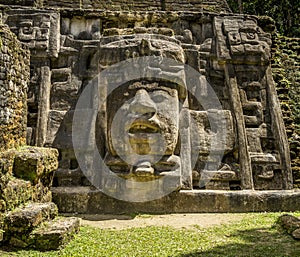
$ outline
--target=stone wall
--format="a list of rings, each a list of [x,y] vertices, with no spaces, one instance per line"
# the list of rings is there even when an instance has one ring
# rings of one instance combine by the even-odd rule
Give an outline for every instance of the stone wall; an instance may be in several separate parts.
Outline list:
[[[5,149],[14,148],[24,145],[26,141],[26,121],[27,107],[26,103],[27,97],[27,84],[29,81],[29,51],[25,50],[27,48],[19,42],[14,34],[9,29],[7,26],[1,25],[0,28],[0,101],[0,151]]]
[[[289,139],[291,160],[294,180],[295,185],[300,186],[300,113],[300,61],[299,56],[300,42],[300,38],[289,38],[278,35],[274,35],[273,42],[273,56],[272,58],[273,62],[272,67],[274,79],[276,83],[277,92],[281,103],[281,107],[283,112],[285,125],[286,125],[287,133]]]
[[[204,188],[199,184],[199,176],[206,176],[204,164],[209,151],[201,145],[192,145],[199,153],[196,166],[183,169],[189,174],[182,175],[190,182],[184,184],[184,188],[222,189],[292,189],[292,183],[285,131],[270,69],[270,54],[271,36],[260,28],[255,17],[244,15],[221,14],[204,12],[182,12],[118,11],[67,9],[53,9],[68,2],[64,1],[54,5],[52,10],[41,8],[19,8],[3,9],[4,21],[23,43],[27,44],[31,52],[30,68],[31,78],[29,86],[28,111],[28,142],[34,145],[56,147],[60,153],[59,168],[56,173],[54,186],[90,186],[79,165],[73,149],[72,135],[73,115],[77,101],[85,87],[99,71],[130,57],[148,55],[185,56],[184,63],[198,70],[199,82],[208,81],[214,90],[224,111],[224,115],[228,113],[228,148],[219,165],[215,163],[216,158],[211,158],[209,166],[213,171],[215,178],[212,183]],[[115,156],[108,133],[111,119],[114,115],[109,105],[99,112],[103,114],[97,139],[100,143],[101,154],[110,166],[119,168],[119,162],[109,158]],[[190,95],[187,99],[188,113],[198,124],[199,134],[209,143],[211,132],[209,127],[204,124],[208,113]],[[189,90],[200,97],[209,93],[202,88],[203,85],[191,84]],[[188,132],[182,146],[190,140],[195,142],[193,133]],[[172,153],[178,157],[181,153],[179,143]],[[211,103],[207,103],[208,110],[216,107]],[[192,153],[191,147],[187,146],[187,156]],[[105,89],[101,89],[102,97],[106,97]],[[190,165],[183,162],[189,158],[182,158],[182,165]],[[198,0],[194,4],[204,4]],[[45,7],[51,4],[44,1]],[[118,103],[123,98],[116,98]],[[91,142],[96,138],[91,135]]]
[[[33,6],[35,4],[36,0],[0,0],[0,4],[14,5],[29,6]]]
[[[198,189],[209,194],[210,190],[284,190],[293,188],[288,142],[271,70],[271,34],[274,24],[263,24],[265,20],[252,16],[227,13],[220,14],[229,10],[225,0],[211,2],[198,0],[190,1],[176,0],[172,1],[112,1],[68,0],[0,1],[2,8],[3,20],[22,43],[26,44],[30,50],[30,82],[28,88],[28,113],[27,134],[28,144],[54,147],[59,150],[59,165],[55,175],[53,191],[60,209],[71,204],[75,211],[81,206],[80,198],[90,202],[90,195],[84,194],[100,184],[93,183],[101,181],[109,192],[122,191],[122,196],[126,193],[145,196],[150,195],[145,186],[137,190],[129,183],[123,183],[132,177],[138,181],[145,179],[153,180],[169,172],[176,183],[176,189],[191,189],[191,195]],[[168,70],[172,65],[151,66],[147,61],[138,65],[160,73],[179,76],[185,82],[183,91],[178,81],[159,79],[149,74],[123,84],[111,93],[106,83],[91,95],[86,108],[78,107],[81,95],[99,71],[108,70],[112,65],[131,58],[150,56],[172,58],[192,67],[198,72],[194,80],[190,74],[185,76],[180,72],[181,66]],[[148,159],[147,144],[154,146],[147,138],[140,138],[139,134],[155,134],[158,130],[168,144],[159,162]],[[120,148],[113,146],[113,120],[118,110],[148,111],[138,121],[126,126],[126,118],[135,113],[124,113],[116,134]],[[145,159],[126,164],[118,155],[127,147],[123,134],[117,132],[128,133],[133,138],[132,143]],[[90,146],[98,148],[100,156],[113,172],[123,179],[121,183],[104,174],[90,151]],[[34,178],[34,173],[27,168],[32,162],[28,163],[15,173],[22,179]],[[120,70],[109,70],[118,81],[128,75]],[[283,103],[288,90],[281,84],[277,89]],[[91,206],[111,206],[101,199],[91,200]],[[214,141],[222,142],[225,149],[213,145],[213,139],[220,135],[227,130],[226,134]],[[286,65],[282,63],[277,67],[279,74],[284,73],[277,81],[282,82],[287,75],[280,65]],[[243,203],[241,192],[233,202]],[[211,100],[211,88],[215,93],[218,101]],[[294,135],[295,128],[288,127],[289,136]],[[290,120],[282,103],[287,125]],[[158,192],[162,192],[167,183],[161,183]],[[250,210],[271,210],[266,204],[263,209],[255,208]],[[199,203],[196,210],[204,211],[203,206]],[[275,200],[276,210],[282,207]],[[69,194],[75,197],[72,201],[67,199]],[[74,133],[74,129],[79,128],[80,134]],[[181,134],[181,138],[173,137],[177,133]],[[180,113],[178,107],[182,103],[183,107]],[[76,145],[77,139],[84,145]],[[155,117],[150,123],[150,115]],[[157,152],[150,152],[154,157]],[[223,120],[217,121],[221,115]],[[219,155],[224,149],[224,155]],[[214,128],[217,123],[220,127]]]
[[[30,53],[26,46],[22,44],[6,25],[1,24],[0,27],[0,245],[11,246],[20,248],[31,247],[44,250],[56,249],[66,242],[67,242],[71,234],[79,230],[79,219],[68,219],[51,221],[57,216],[57,208],[55,204],[51,202],[52,196],[50,189],[53,180],[54,172],[58,166],[58,151],[55,149],[32,147],[26,147],[27,115],[27,95],[30,73]],[[53,229],[58,237],[53,239]],[[51,238],[46,237],[51,234]],[[49,244],[49,240],[53,242]]]
[[[147,1],[139,0],[111,0],[107,1],[101,0],[20,0],[0,0],[0,4],[15,5],[22,5],[33,6],[41,8],[43,7],[58,8],[90,9],[114,10],[115,11],[151,11],[155,10],[178,11],[202,11],[202,10],[214,12],[230,12],[228,5],[225,0],[213,0],[215,1],[201,0],[202,1],[196,0],[152,0]]]

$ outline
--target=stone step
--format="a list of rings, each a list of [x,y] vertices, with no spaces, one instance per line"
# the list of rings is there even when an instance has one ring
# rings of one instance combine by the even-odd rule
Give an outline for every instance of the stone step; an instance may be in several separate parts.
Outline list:
[[[56,170],[53,182],[54,187],[55,186],[90,186],[91,184],[79,168],[73,170],[67,169],[63,169],[61,168]]]
[[[13,173],[15,177],[29,181],[35,185],[39,182],[38,181],[42,180],[44,185],[48,185],[51,183],[53,176],[53,171],[57,169],[58,163],[57,161],[58,153],[57,149],[52,148],[32,147],[31,146],[25,148],[20,151],[16,152],[16,156],[14,162]]]
[[[65,213],[87,213],[89,212],[88,207],[89,209],[89,200],[92,194],[97,193],[97,190],[92,189],[91,187],[85,186],[71,187],[65,186],[61,186],[59,187],[53,187],[51,188],[53,200],[56,203],[58,207],[60,212]]]
[[[33,245],[35,249],[42,251],[57,250],[61,247],[69,242],[73,238],[74,234],[78,232],[80,227],[80,219],[75,217],[59,217],[51,221],[43,223],[37,228],[32,231],[29,236],[29,240],[30,244],[28,245]]]
[[[6,238],[12,235],[16,235],[16,236],[31,232],[33,229],[43,222],[49,220],[54,219],[58,215],[58,211],[57,207],[54,203],[51,202],[47,203],[31,203],[22,208],[17,209],[8,213],[4,220],[5,227],[4,228]]]
[[[32,196],[33,190],[33,189],[30,182],[28,181],[21,180],[19,179],[11,178],[5,186],[1,193],[0,200],[0,211],[8,211],[13,209],[21,204],[22,204],[30,200]]]
[[[210,212],[227,212],[280,211],[292,211],[299,210],[300,206],[300,201],[296,200],[300,198],[300,190],[260,190],[256,191],[248,190],[239,190],[235,191],[223,190],[180,190],[172,193],[159,199],[147,202],[131,202],[115,199],[106,195],[98,190],[87,187],[59,187],[52,188],[53,200],[58,206],[60,212],[71,213],[94,214],[103,214],[108,213],[112,214],[137,213],[165,213]]]

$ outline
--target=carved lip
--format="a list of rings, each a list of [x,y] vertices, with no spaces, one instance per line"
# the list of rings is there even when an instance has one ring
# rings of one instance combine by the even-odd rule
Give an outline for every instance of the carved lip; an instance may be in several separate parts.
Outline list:
[[[130,134],[143,133],[158,133],[160,132],[160,128],[159,125],[154,122],[153,122],[146,120],[137,120],[133,122],[128,129],[128,131]]]

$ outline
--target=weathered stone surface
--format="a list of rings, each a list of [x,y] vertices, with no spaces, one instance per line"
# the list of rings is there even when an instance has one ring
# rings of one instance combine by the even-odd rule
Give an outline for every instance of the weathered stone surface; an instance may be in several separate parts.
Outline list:
[[[94,191],[89,187],[76,187],[72,186],[74,187],[56,187],[52,188],[53,200],[57,205],[59,207],[59,211],[63,213],[72,213],[74,209],[75,210],[74,214],[75,212],[80,213],[87,213],[88,211],[89,204],[91,195],[89,194]]]
[[[15,150],[11,150],[0,153],[0,212],[3,212],[11,210],[20,205],[26,202],[32,198],[33,189],[30,182],[18,179],[13,176],[13,167],[15,154]]]
[[[61,217],[57,218],[58,212],[57,206],[53,203],[49,202],[47,203],[31,203],[22,208],[18,208],[5,214],[0,216],[0,227],[1,231],[0,242],[3,241],[8,245],[15,248],[34,248],[41,251],[56,250],[70,241],[73,237],[75,233],[79,232],[80,219],[71,217],[67,218]]]
[[[78,167],[76,170],[71,171],[67,169],[58,169],[55,173],[55,178],[54,182],[55,186],[75,186],[81,183],[81,180],[85,177],[84,175]]]
[[[20,180],[20,179],[11,178],[4,188],[2,189],[1,190],[1,194],[0,199],[4,200],[2,207],[0,211],[7,211],[11,210],[20,205],[23,204],[32,199],[33,189],[29,181]]]
[[[292,236],[296,239],[300,240],[300,229],[299,228],[295,230],[294,230],[292,234]]]
[[[3,231],[3,238],[5,242],[14,247],[21,248],[26,248],[32,244],[29,239],[29,233],[36,227],[43,222],[48,221],[55,218],[58,212],[57,207],[54,203],[34,203],[28,204],[22,208],[18,208],[12,211],[7,213],[4,218],[2,227]]]
[[[13,167],[13,163],[15,155],[15,152],[13,151],[7,151],[3,152],[0,152],[0,172],[1,176],[7,174],[11,175],[12,173]]]
[[[13,209],[29,201],[30,200],[36,202],[50,202],[52,197],[50,187],[52,183],[54,170],[57,168],[57,151],[53,149],[31,147],[29,148],[23,148],[19,150],[10,150],[1,153],[0,166],[0,211],[5,212]]]
[[[26,131],[31,131],[31,136],[27,137],[30,143],[34,136],[38,144],[44,140],[43,133],[37,132],[32,128],[26,129],[27,123],[26,117],[27,113],[27,84],[29,80],[29,53],[24,45],[19,42],[14,34],[5,25],[1,24],[0,33],[0,158],[0,242],[10,246],[20,248],[33,247],[29,234],[33,229],[43,222],[54,219],[58,213],[57,206],[51,200],[50,186],[52,186],[53,174],[58,165],[58,150],[51,148],[25,147]],[[11,15],[9,22],[12,30],[16,30],[13,26],[14,22],[20,22],[21,28],[17,29],[19,39],[27,44],[31,50],[39,56],[56,56],[58,45],[53,32],[58,30],[57,16],[53,15],[38,16],[28,10],[25,15]],[[49,67],[41,67],[38,71],[43,86],[36,90],[36,81],[33,75],[29,101],[29,109],[36,106],[35,100],[40,101],[38,113],[47,112],[48,101],[45,101],[48,84],[46,78],[49,73]],[[67,232],[62,231],[62,240],[55,240],[56,245],[63,243],[69,235],[77,231],[78,223],[70,221],[65,223],[68,228]],[[36,127],[43,132],[48,122],[40,116],[36,118]],[[27,5],[29,1],[17,2]],[[34,98],[36,97],[39,90],[39,99]],[[48,26],[53,27],[52,33]],[[40,54],[41,50],[47,55]]]
[[[56,217],[58,212],[57,208],[55,204],[50,202],[51,203],[35,203],[26,205],[24,208],[14,210],[7,215],[5,219],[5,227],[6,225],[5,231],[10,234],[21,234],[30,231],[35,227],[44,221],[52,219]]]
[[[5,192],[9,191],[11,190],[5,189],[12,178],[12,173],[14,157],[14,152],[12,151],[7,151],[5,152],[1,152],[0,155],[0,211],[5,211],[7,207],[7,200],[10,200],[11,195],[6,195],[9,197],[5,197]]]
[[[14,162],[13,174],[17,177],[30,181],[33,184],[37,184],[40,180],[46,186],[51,186],[53,177],[53,173],[57,168],[58,164],[57,159],[58,155],[58,151],[56,149],[31,147],[24,147],[21,151],[17,151]]]
[[[300,239],[300,219],[294,216],[288,214],[284,214],[278,218],[278,223],[285,229],[287,233],[292,235],[295,239]]]
[[[174,192],[167,196],[153,201],[141,203],[126,202],[109,197],[99,191],[89,187],[57,187],[53,189],[53,201],[57,203],[60,212],[64,213],[113,213],[117,214],[132,213],[189,213],[210,212],[214,213],[237,212],[292,211],[296,211],[300,209],[300,204],[298,200],[300,196],[300,190],[286,190],[278,191],[270,190],[262,191],[244,190],[240,191],[208,190],[182,190],[178,192]]]
[[[13,5],[31,6],[44,7],[48,7],[56,9],[58,8],[91,9],[96,9],[121,11],[134,11],[138,10],[159,11],[183,11],[181,10],[190,11],[200,11],[204,10],[214,12],[230,12],[227,2],[225,0],[205,1],[189,1],[189,2],[182,0],[166,0],[162,1],[156,0],[150,0],[146,2],[139,0],[121,1],[123,0],[112,0],[108,2],[101,0],[87,0],[83,1],[79,0],[46,0],[42,1],[32,0],[0,0],[0,4]]]
[[[59,15],[56,13],[51,11],[43,12],[45,11],[31,10],[27,9],[25,13],[22,9],[20,13],[17,9],[8,17],[7,23],[10,27],[13,32],[17,35],[19,40],[28,46],[29,49],[34,52],[35,55],[40,57],[51,56],[57,56],[57,52],[59,47],[59,36],[57,35],[59,28]]]
[[[14,5],[29,6],[34,6],[34,3],[37,1],[35,0],[10,0],[8,1],[4,0],[0,0],[0,4]]]
[[[26,104],[27,94],[27,88],[29,80],[29,53],[25,46],[21,44],[7,26],[0,24],[0,40],[1,44],[0,57],[0,68],[1,66],[0,75],[0,151],[6,150],[10,148],[18,147],[24,145],[26,141],[26,120],[27,108]]]
[[[293,188],[293,182],[287,138],[270,68],[271,37],[263,28],[271,29],[267,20],[245,15],[219,14],[221,10],[227,12],[227,1],[167,1],[133,2],[112,1],[108,4],[103,1],[63,1],[47,0],[35,2],[35,9],[19,7],[3,8],[3,20],[24,44],[30,48],[31,54],[30,66],[31,76],[28,93],[28,142],[32,145],[57,147],[60,153],[59,168],[53,185],[78,187],[88,185],[88,180],[95,186],[107,189],[121,197],[128,192],[132,192],[132,196],[143,196],[145,200],[150,193],[147,186],[135,186],[131,181],[152,182],[156,187],[156,192],[165,192],[171,185],[163,180],[170,174],[175,185],[172,190],[188,189],[225,190],[236,189],[249,190],[284,190]],[[39,162],[16,156],[14,173],[19,177],[29,179],[35,186],[35,192],[52,182],[51,171],[43,171],[47,179],[41,176]],[[76,103],[93,78],[100,87],[93,87],[89,96],[86,109],[78,110]],[[88,194],[66,204],[66,209],[78,208],[90,211]],[[115,64],[124,61],[141,59],[145,61],[129,69],[109,69]],[[96,75],[106,71],[110,72],[111,80],[103,81]],[[101,158],[112,173],[107,176],[102,165],[97,163]],[[144,73],[138,78],[130,79],[142,66]],[[191,76],[184,65],[194,68],[198,75]],[[179,62],[174,65],[163,65],[166,58]],[[120,83],[118,87],[111,92],[110,83]],[[27,168],[17,169],[19,158]],[[77,198],[76,189],[69,189],[73,198]],[[51,198],[45,192],[35,198]],[[83,144],[74,150],[73,145],[81,140]],[[220,209],[230,209],[226,200]],[[56,169],[55,161],[48,166]],[[237,194],[237,202],[244,196]],[[149,61],[149,55],[158,62]],[[95,201],[104,201],[98,197]],[[21,0],[20,5],[27,4]]]
[[[300,226],[300,220],[294,216],[287,214],[280,216],[279,220],[277,221],[290,233],[299,228]]]
[[[80,223],[80,219],[73,217],[65,218],[67,217],[58,217],[58,218],[40,225],[39,227],[35,229],[30,233],[29,240],[34,246],[35,249],[42,251],[57,250],[69,242],[73,238],[74,234],[79,231]]]

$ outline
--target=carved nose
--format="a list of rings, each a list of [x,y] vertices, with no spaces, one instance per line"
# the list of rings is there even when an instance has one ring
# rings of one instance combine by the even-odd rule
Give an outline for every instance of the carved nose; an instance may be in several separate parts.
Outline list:
[[[138,114],[147,115],[147,118],[151,118],[156,112],[157,111],[155,103],[153,102],[148,93],[145,89],[141,89],[137,91],[133,101],[130,106],[129,108],[131,112]]]

